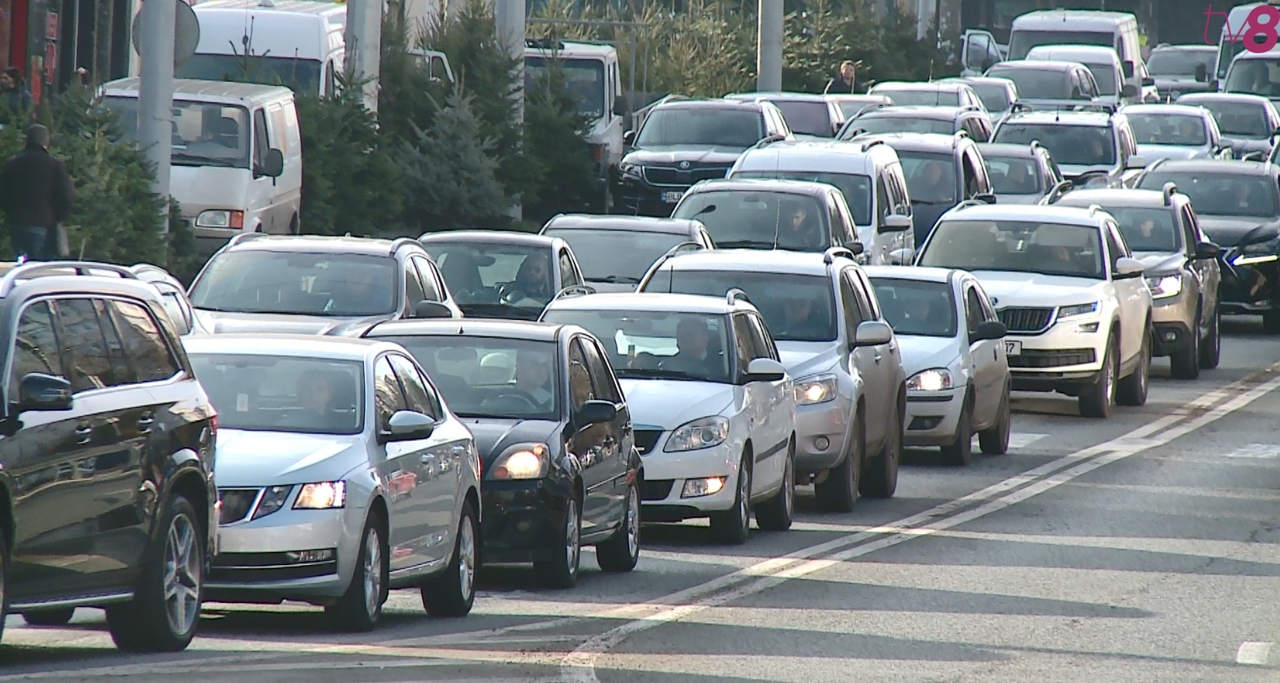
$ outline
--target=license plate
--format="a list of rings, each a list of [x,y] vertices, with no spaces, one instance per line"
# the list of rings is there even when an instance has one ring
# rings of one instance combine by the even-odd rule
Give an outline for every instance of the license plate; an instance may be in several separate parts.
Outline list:
[[[662,200],[664,203],[675,204],[680,201],[684,193],[683,191],[668,191],[662,193]]]
[[[1021,341],[1010,341],[1006,340],[1004,343],[1006,354],[1014,356],[1020,355],[1022,349],[1022,345]]]

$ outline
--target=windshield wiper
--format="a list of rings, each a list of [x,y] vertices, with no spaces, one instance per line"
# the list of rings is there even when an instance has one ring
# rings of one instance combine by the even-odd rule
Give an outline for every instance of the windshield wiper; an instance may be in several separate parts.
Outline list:
[[[775,245],[771,242],[759,240],[734,240],[732,241],[717,242],[715,246],[725,249],[748,248],[755,248],[759,247],[772,249]]]
[[[171,161],[181,161],[199,164],[199,165],[223,167],[233,168],[237,168],[238,164],[230,160],[174,152],[171,156]]]
[[[634,283],[638,284],[640,282],[640,278],[630,276],[608,275],[610,276],[598,277],[584,277],[585,282],[619,283],[619,282]]]
[[[934,200],[912,199],[910,204],[917,205],[942,205],[946,204],[955,203],[952,201]]]
[[[683,380],[698,381],[713,381],[704,377],[700,377],[689,373],[674,370],[654,369],[620,368],[615,371],[619,377],[638,378],[653,378]]]

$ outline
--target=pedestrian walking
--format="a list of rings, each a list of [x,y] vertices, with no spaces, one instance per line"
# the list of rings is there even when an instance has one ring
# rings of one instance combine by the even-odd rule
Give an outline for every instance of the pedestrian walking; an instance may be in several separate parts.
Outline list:
[[[11,242],[17,256],[32,260],[50,260],[60,255],[59,225],[69,217],[74,197],[74,190],[64,162],[49,153],[50,133],[44,125],[35,124],[26,128],[26,148],[9,160],[0,171],[0,207],[7,215]]]
[[[25,114],[32,109],[32,95],[25,85],[20,71],[15,67],[9,67],[0,74],[0,102],[8,111],[9,119]]]
[[[837,76],[828,81],[824,90],[824,94],[863,93],[865,89],[863,81],[857,77],[857,63],[850,60],[845,60],[840,65]]]

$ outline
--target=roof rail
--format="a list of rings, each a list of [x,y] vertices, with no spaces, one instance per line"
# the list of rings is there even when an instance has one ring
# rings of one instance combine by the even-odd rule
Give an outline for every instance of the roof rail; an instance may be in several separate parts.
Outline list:
[[[879,102],[881,103],[874,103],[866,105],[859,109],[850,119],[858,117],[867,112],[878,109],[893,106],[892,103]]]
[[[869,132],[865,128],[855,127],[851,127],[847,133],[842,130],[838,138],[841,141],[851,141]]]
[[[1163,192],[1164,202],[1165,206],[1172,206],[1172,198],[1174,194],[1178,193],[1178,189],[1175,182],[1170,181],[1165,183],[1162,190]]]
[[[762,148],[771,144],[786,140],[785,136],[773,134],[765,137],[757,141],[751,148],[752,149]]]
[[[1091,217],[1100,212],[1105,211],[1100,205],[1096,204],[1091,204],[1088,208],[1088,212]]]
[[[960,130],[953,133],[952,140],[953,148],[963,139],[971,139],[971,137],[966,130]]]
[[[884,139],[872,139],[874,140],[867,141],[862,144],[861,151],[866,154],[872,147],[879,145],[886,144]]]
[[[251,232],[247,233],[243,232],[231,238],[225,246],[230,247],[234,246],[239,243],[263,237],[265,237],[265,233],[255,232]]]
[[[675,245],[652,263],[641,280],[641,282],[647,281],[650,274],[655,272],[667,261],[683,252],[700,251],[706,249],[702,245],[691,241],[685,241]]]
[[[1039,149],[1043,149],[1043,146],[1038,139],[1034,139],[1029,143],[1029,147],[1033,150]]]
[[[751,302],[746,293],[742,290],[738,288],[732,288],[727,291],[725,299],[727,305],[733,305],[740,301],[751,303]]]
[[[138,275],[126,267],[113,264],[83,261],[50,261],[48,262],[27,262],[18,264],[0,279],[0,298],[7,297],[19,281],[41,276],[67,275],[82,276],[101,276],[105,273],[117,275],[122,279],[139,280]]]
[[[571,285],[562,289],[554,296],[552,301],[575,296],[583,296],[598,293],[594,288],[584,284],[579,285]]]
[[[410,245],[422,246],[416,239],[407,237],[402,237],[393,241],[389,251],[391,255],[395,255],[399,248]]]
[[[823,257],[823,261],[825,265],[829,265],[833,264],[836,258],[846,258],[850,260],[855,260],[856,256],[851,249],[844,247],[831,247],[824,252]]]
[[[1051,205],[1055,203],[1064,195],[1071,190],[1074,186],[1071,181],[1063,180],[1056,184],[1038,203],[1040,205]]]

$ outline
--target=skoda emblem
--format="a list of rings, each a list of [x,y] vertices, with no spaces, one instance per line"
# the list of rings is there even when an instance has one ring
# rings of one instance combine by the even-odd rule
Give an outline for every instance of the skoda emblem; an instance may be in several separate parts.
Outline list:
[[[685,170],[689,169],[691,165],[689,161],[682,161],[677,165],[681,170]]]

